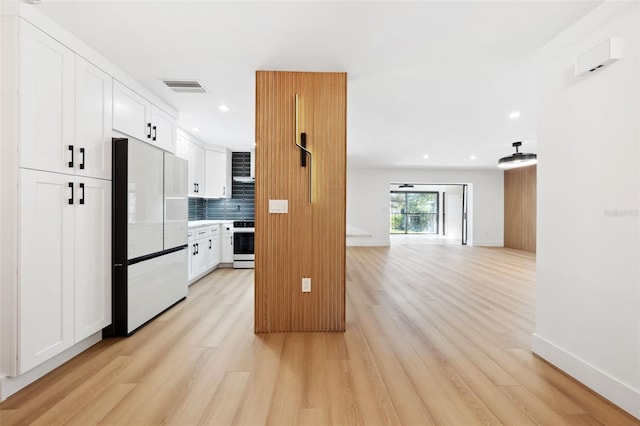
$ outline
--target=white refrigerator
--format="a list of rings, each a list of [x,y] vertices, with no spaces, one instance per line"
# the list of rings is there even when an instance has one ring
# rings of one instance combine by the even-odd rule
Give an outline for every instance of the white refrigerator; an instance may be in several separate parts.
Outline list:
[[[187,293],[188,255],[187,251],[188,205],[187,161],[136,139],[113,138],[113,235],[112,239],[113,249],[113,296],[112,325],[104,329],[104,335],[130,335],[147,322],[186,297]]]

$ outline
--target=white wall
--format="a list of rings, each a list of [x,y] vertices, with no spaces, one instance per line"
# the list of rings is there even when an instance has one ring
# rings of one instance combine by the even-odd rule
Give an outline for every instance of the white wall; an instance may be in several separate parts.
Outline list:
[[[348,238],[347,245],[389,246],[389,183],[460,184],[469,184],[469,197],[470,206],[468,210],[469,224],[468,244],[480,246],[503,246],[503,172],[499,170],[399,169],[373,169],[347,168],[347,223],[371,234],[371,238]]]
[[[638,2],[606,2],[555,39],[541,52],[538,145],[538,184],[536,325],[532,344],[535,352],[640,419],[640,261],[639,190],[640,93],[639,40],[640,17]],[[623,59],[588,76],[578,78],[573,75],[574,58],[614,35],[622,37],[624,44]]]

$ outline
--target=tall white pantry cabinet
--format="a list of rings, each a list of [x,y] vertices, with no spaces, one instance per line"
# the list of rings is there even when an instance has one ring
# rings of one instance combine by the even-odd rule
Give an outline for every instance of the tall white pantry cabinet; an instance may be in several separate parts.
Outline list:
[[[8,240],[17,254],[2,260],[2,286],[0,300],[3,311],[1,335],[2,376],[21,375],[98,332],[111,322],[111,181],[112,77],[23,19],[2,18],[3,63],[2,74],[2,145],[0,171],[3,181],[2,191],[8,190],[18,210],[11,212],[11,203],[2,204],[2,254],[11,252]],[[6,188],[7,181],[15,182],[17,189]],[[14,237],[5,240],[5,234]]]

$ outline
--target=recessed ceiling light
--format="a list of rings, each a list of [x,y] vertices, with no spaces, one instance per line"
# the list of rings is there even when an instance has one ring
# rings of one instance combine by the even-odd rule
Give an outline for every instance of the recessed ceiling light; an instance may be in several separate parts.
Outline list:
[[[468,158],[470,158],[470,160],[475,160],[477,159],[476,155],[472,155]]]
[[[510,119],[516,119],[520,117],[521,116],[521,112],[519,111],[514,111],[510,113],[509,116]]]
[[[225,105],[220,105],[219,108],[219,110],[225,112],[229,111],[229,107]]]
[[[193,127],[192,130],[194,132],[198,132],[201,130],[197,127]]]
[[[428,159],[430,157],[428,156],[430,155],[427,154],[423,155],[424,160],[425,159]]]

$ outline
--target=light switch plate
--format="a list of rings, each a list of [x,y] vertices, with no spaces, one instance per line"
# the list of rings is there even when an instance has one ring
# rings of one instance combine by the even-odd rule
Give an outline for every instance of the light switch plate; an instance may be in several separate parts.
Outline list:
[[[269,200],[269,213],[282,214],[287,214],[288,212],[288,200]]]
[[[311,278],[302,278],[302,292],[311,292]]]

